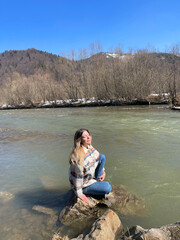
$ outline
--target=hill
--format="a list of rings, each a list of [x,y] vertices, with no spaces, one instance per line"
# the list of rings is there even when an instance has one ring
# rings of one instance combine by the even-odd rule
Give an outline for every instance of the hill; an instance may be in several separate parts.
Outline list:
[[[19,51],[16,50],[6,51],[0,54],[0,103],[12,104],[17,105],[24,103],[32,105],[37,102],[54,101],[61,99],[67,99],[90,98],[109,100],[110,99],[116,100],[121,99],[131,102],[135,100],[144,102],[150,94],[155,93],[159,94],[168,93],[173,97],[180,88],[180,56],[170,53],[150,53],[144,50],[140,50],[133,54],[129,53],[110,53],[100,52],[88,58],[77,61],[72,60],[53,54],[33,49],[28,49]]]
[[[32,75],[39,71],[41,71],[41,73],[45,73],[49,72],[53,73],[56,80],[58,81],[62,79],[62,78],[66,78],[66,74],[71,70],[69,69],[73,69],[73,62],[65,58],[52,54],[34,49],[33,48],[31,49],[24,50],[18,51],[16,50],[6,51],[0,54],[0,79],[1,83],[4,79],[6,79],[7,74],[9,75],[15,72],[26,75],[27,76]]]
[[[134,57],[135,55],[130,54],[126,54],[110,53],[101,52],[92,56],[88,58],[77,61],[70,60],[66,58],[53,54],[41,51],[32,48],[25,50],[14,50],[6,51],[0,54],[0,83],[4,79],[7,73],[10,74],[14,72],[21,74],[25,74],[26,76],[34,74],[40,70],[42,74],[43,73],[51,72],[54,76],[55,80],[60,81],[61,79],[65,79],[70,72],[75,73],[83,71],[87,67],[94,66],[100,63],[110,64],[115,61],[123,60],[125,61]],[[180,61],[180,57],[173,54],[165,53],[150,53],[148,54],[144,54],[144,56],[165,61],[170,63],[177,62],[178,65]],[[143,54],[136,54],[136,59],[138,56],[143,59]]]

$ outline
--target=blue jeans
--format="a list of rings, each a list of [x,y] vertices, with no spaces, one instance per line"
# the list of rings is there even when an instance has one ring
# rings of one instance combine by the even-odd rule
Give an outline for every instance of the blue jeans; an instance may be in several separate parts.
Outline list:
[[[96,182],[82,189],[84,194],[91,195],[104,195],[109,193],[110,191],[111,193],[112,188],[109,182]]]
[[[97,179],[102,176],[103,172],[103,170],[105,163],[106,159],[105,155],[101,154],[99,154],[99,162],[97,168],[96,166],[95,174],[95,178],[97,178]]]
[[[109,182],[96,182],[82,189],[84,194],[91,195],[104,195],[110,193],[112,189],[111,184],[110,186]],[[105,163],[106,160],[105,155],[101,154],[99,156],[99,162],[97,167],[95,171],[95,178],[99,178],[103,174],[103,170]]]

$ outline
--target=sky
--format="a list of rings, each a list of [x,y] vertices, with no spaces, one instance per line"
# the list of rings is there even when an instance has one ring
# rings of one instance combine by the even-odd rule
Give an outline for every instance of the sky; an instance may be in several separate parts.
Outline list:
[[[180,44],[180,0],[25,0],[0,0],[0,51],[1,53],[7,50],[24,50],[29,48],[33,48],[55,54],[60,55],[64,52],[67,53],[73,49],[77,53],[83,48],[89,48],[92,43],[101,43],[103,52],[109,52],[117,47],[121,47],[124,52],[128,52],[130,48],[135,49],[154,48],[158,51],[163,51],[175,44]]]

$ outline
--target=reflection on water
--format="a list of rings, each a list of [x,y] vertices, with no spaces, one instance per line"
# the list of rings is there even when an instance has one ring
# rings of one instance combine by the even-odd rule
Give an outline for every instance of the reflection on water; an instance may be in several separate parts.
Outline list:
[[[112,184],[124,184],[128,189],[144,199],[149,209],[150,214],[146,217],[121,217],[124,226],[140,225],[146,228],[155,227],[179,221],[180,195],[180,163],[179,159],[180,153],[179,145],[180,141],[180,113],[171,111],[163,106],[131,106],[129,107],[109,107],[53,109],[19,110],[1,111],[0,119],[0,232],[2,239],[50,239],[54,232],[59,228],[58,213],[66,203],[65,192],[69,189],[68,174],[68,158],[72,148],[74,131],[81,127],[89,128],[93,136],[93,144],[100,152],[105,154],[107,158],[106,166],[107,178]],[[34,205],[50,208],[57,211],[56,218],[33,210]],[[74,229],[66,229],[71,235]]]

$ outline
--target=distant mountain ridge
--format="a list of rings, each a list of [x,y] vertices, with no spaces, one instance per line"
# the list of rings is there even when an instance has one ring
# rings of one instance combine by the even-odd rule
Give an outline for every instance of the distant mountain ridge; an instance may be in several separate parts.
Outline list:
[[[82,72],[85,65],[91,65],[96,64],[97,60],[102,60],[108,64],[110,60],[117,60],[121,59],[130,58],[134,56],[130,54],[106,53],[104,52],[98,53],[88,58],[77,61],[70,60],[66,58],[53,54],[42,51],[32,48],[25,50],[14,50],[6,51],[0,54],[0,83],[3,80],[5,75],[8,74],[8,75],[14,72],[17,72],[21,74],[25,74],[27,76],[33,74],[37,71],[40,70],[42,74],[49,72],[55,75],[55,80],[58,81],[65,78],[68,73],[73,73]],[[172,62],[172,58],[179,62],[180,61],[180,57],[178,56],[167,53],[148,53],[156,58],[166,59],[167,61]]]
[[[134,53],[127,53],[117,52],[113,53],[107,52],[99,52],[87,58],[79,60],[71,60],[67,58],[32,48],[25,50],[14,50],[6,51],[0,54],[0,101],[2,104],[19,105],[24,102],[27,106],[35,105],[40,102],[53,101],[64,99],[73,99],[73,100],[85,98],[86,99],[94,98],[97,100],[109,100],[125,102],[148,102],[147,97],[154,93],[159,94],[168,93],[174,103],[176,96],[176,92],[180,92],[180,56],[172,53],[163,53],[149,52],[145,50],[140,50]]]

